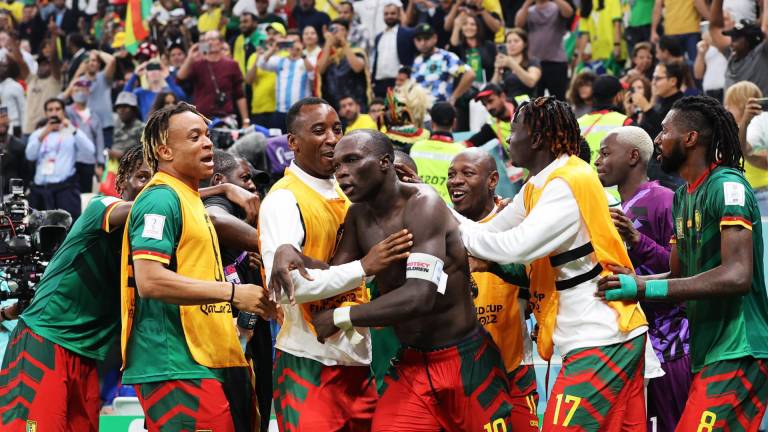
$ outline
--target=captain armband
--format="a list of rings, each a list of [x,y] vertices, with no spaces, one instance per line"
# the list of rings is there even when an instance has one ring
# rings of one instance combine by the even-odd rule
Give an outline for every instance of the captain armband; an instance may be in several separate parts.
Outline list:
[[[441,294],[445,294],[448,276],[443,270],[444,262],[435,256],[423,253],[411,253],[408,257],[406,264],[406,279],[422,279],[434,283],[437,287],[437,291]]]

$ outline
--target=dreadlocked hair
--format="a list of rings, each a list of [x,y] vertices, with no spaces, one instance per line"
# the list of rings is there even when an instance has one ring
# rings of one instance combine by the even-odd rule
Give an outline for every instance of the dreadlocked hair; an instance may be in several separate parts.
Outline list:
[[[125,152],[120,161],[116,178],[116,186],[118,193],[122,194],[122,189],[121,185],[128,181],[130,177],[142,164],[144,157],[143,145],[138,144],[132,146]]]
[[[682,98],[673,104],[672,109],[676,111],[675,119],[681,122],[684,130],[698,132],[699,141],[707,146],[707,163],[733,168],[743,171],[744,162],[738,132],[738,127],[733,117],[718,100],[708,96],[690,96]]]
[[[579,125],[572,111],[567,104],[552,97],[538,97],[532,101],[521,104],[515,115],[525,114],[523,121],[528,128],[532,136],[537,135],[548,145],[553,155],[558,157],[564,154],[573,155],[579,155],[579,144],[581,140]]]
[[[144,158],[153,174],[157,172],[159,162],[158,147],[167,144],[169,123],[171,116],[185,112],[191,112],[200,116],[205,120],[207,125],[210,121],[198,111],[195,106],[184,102],[180,102],[176,104],[167,106],[151,114],[142,133],[141,140],[143,150]]]

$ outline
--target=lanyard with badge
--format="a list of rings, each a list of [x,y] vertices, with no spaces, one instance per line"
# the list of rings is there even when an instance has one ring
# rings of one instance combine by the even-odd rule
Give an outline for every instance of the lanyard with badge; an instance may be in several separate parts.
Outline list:
[[[42,151],[43,157],[43,162],[41,167],[41,171],[42,175],[47,176],[52,176],[55,170],[56,156],[60,149],[63,142],[63,136],[61,132],[59,132],[56,146],[55,151],[51,152],[49,149],[48,141],[51,135],[52,134],[47,135],[43,141]]]

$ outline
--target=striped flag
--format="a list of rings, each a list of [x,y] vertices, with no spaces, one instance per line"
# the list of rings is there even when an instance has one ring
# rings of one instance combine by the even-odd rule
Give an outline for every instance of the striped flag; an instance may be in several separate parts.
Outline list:
[[[152,5],[152,0],[128,0],[126,9],[125,30],[126,37],[125,42],[126,49],[132,54],[135,54],[138,49],[139,44],[149,36],[149,31],[147,22],[149,18]]]

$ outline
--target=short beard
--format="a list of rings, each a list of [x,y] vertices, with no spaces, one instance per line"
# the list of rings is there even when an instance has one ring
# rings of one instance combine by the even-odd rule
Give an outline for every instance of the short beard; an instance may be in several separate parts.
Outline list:
[[[663,171],[668,174],[676,174],[684,163],[686,159],[686,155],[681,146],[676,144],[671,154],[666,157],[662,155],[660,163],[660,166]]]

